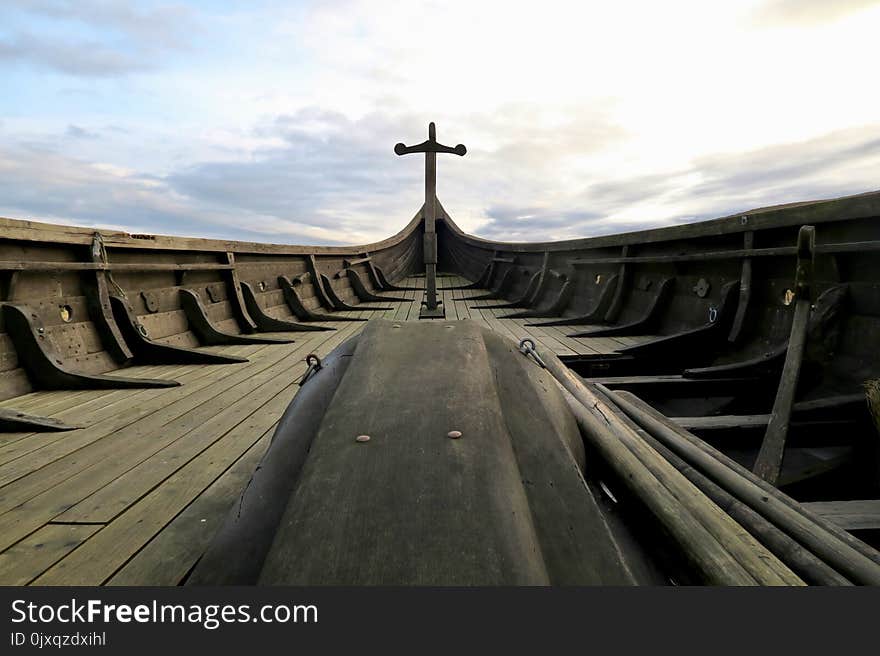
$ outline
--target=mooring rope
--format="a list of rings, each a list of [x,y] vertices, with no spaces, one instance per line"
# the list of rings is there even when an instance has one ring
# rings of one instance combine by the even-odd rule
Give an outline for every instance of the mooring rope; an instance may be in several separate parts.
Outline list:
[[[107,249],[100,232],[95,232],[94,235],[93,254],[97,249],[97,255],[105,266],[109,265]],[[127,296],[124,290],[115,280],[109,269],[105,268],[106,278],[116,291],[122,298],[127,299]]]

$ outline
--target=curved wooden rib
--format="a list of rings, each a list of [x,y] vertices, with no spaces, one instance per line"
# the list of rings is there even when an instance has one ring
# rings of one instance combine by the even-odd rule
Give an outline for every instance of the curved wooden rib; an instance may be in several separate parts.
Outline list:
[[[538,307],[531,310],[527,310],[506,315],[500,318],[534,318],[556,316],[560,315],[569,303],[574,292],[574,287],[571,281],[565,281],[559,291],[554,300],[546,307]],[[534,324],[525,324],[528,325],[536,325]]]
[[[110,300],[115,320],[126,342],[133,353],[136,361],[145,364],[231,364],[249,362],[246,358],[216,354],[203,351],[160,343],[150,338],[145,328],[139,321],[133,310],[125,300],[117,296],[111,296]]]
[[[469,290],[474,289],[485,289],[488,285],[492,273],[493,263],[488,263],[477,281],[464,285],[444,287],[438,288],[438,291]]]
[[[619,349],[618,353],[635,356],[640,358],[649,357],[668,356],[674,358],[678,358],[684,353],[690,352],[695,349],[703,352],[712,342],[717,340],[717,333],[726,330],[735,310],[734,294],[739,290],[740,281],[734,281],[723,285],[721,292],[721,298],[715,320],[707,322],[700,326],[673,334]]]
[[[420,290],[424,290],[424,288],[412,288],[402,287],[389,282],[382,269],[377,265],[373,265],[372,268],[374,270],[383,290],[392,291],[405,291],[413,289]]]
[[[292,343],[293,340],[247,335],[235,335],[226,333],[216,328],[211,321],[197,293],[187,289],[180,289],[181,306],[186,315],[190,328],[197,336],[202,344],[209,345],[232,345]]]
[[[615,274],[610,276],[605,286],[602,290],[593,309],[587,314],[569,318],[564,318],[546,322],[527,324],[525,325],[538,327],[547,326],[574,325],[581,325],[595,323],[599,323],[605,315],[610,305],[618,287],[619,274]]]
[[[740,361],[706,367],[686,369],[682,374],[685,378],[696,379],[765,374],[768,369],[772,369],[781,364],[787,350],[787,341],[782,344],[759,356]]]
[[[279,276],[278,281],[283,293],[286,302],[293,313],[302,321],[367,321],[363,318],[359,318],[343,316],[337,316],[313,312],[305,306],[296,289],[296,287],[289,279],[284,276]]]
[[[32,415],[20,412],[11,408],[0,408],[0,432],[53,432],[73,430],[79,428],[78,426],[72,426],[54,418]]]
[[[340,298],[336,293],[329,278],[325,274],[320,274],[320,279],[323,284],[325,294],[330,301],[334,309],[338,310],[355,311],[387,311],[393,308],[383,307],[362,307],[349,305]]]
[[[66,390],[77,389],[165,388],[179,386],[178,382],[173,380],[151,379],[81,373],[68,369],[60,355],[56,353],[45,337],[45,332],[36,314],[30,311],[26,306],[14,304],[5,304],[2,309],[8,333],[14,344],[19,360],[26,371],[29,378],[37,388]]]
[[[467,302],[474,301],[503,299],[504,295],[513,283],[513,275],[516,267],[511,267],[503,274],[497,288],[488,293],[473,297],[465,298],[460,300]]]
[[[592,337],[622,335],[644,334],[649,333],[661,314],[671,293],[674,282],[674,278],[666,278],[661,281],[658,290],[647,309],[639,319],[625,324],[570,334],[569,337]]]
[[[480,309],[506,309],[520,307],[528,304],[535,293],[541,278],[541,271],[537,271],[531,278],[525,290],[521,296],[514,300],[508,303],[484,306]]]
[[[248,313],[254,321],[258,330],[262,332],[294,332],[335,330],[336,328],[312,325],[306,325],[276,318],[267,314],[258,303],[255,292],[250,284],[242,281],[241,286],[242,295]]]
[[[344,270],[348,277],[352,287],[358,297],[361,301],[384,302],[403,302],[410,303],[411,299],[392,297],[379,296],[369,291],[357,272],[352,267]]]

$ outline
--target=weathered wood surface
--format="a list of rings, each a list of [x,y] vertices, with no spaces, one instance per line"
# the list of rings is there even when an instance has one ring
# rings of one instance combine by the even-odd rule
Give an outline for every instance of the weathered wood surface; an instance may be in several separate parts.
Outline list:
[[[206,347],[205,352],[248,357],[247,363],[226,365],[159,365],[130,367],[125,373],[133,377],[166,377],[181,381],[181,387],[155,390],[94,390],[34,392],[0,403],[4,406],[73,423],[84,428],[62,433],[0,433],[0,584],[177,584],[183,579],[202,552],[265,449],[278,419],[297,391],[306,353],[324,354],[362,329],[366,322],[315,322],[337,331],[297,333],[295,343]],[[540,348],[563,355],[608,353],[634,342],[634,338],[572,339],[559,328],[525,328],[526,319],[499,319],[504,310],[469,309],[462,290],[439,291],[448,320],[469,319],[480,321],[512,341],[531,336]],[[411,300],[382,312],[366,311],[373,303],[364,303],[364,310],[338,313],[341,317],[388,318],[400,321],[417,321],[423,292],[420,278],[409,278],[400,283],[407,291],[396,293]],[[462,285],[467,280],[444,276],[444,286]]]
[[[854,500],[804,503],[803,505],[816,514],[833,522],[837,525],[847,530],[873,530],[880,529],[880,499],[870,499],[868,500]]]
[[[128,298],[151,339],[208,353],[249,358],[238,365],[157,364],[124,368],[126,377],[179,380],[180,388],[34,391],[8,334],[0,333],[0,407],[83,426],[67,433],[0,432],[0,583],[65,583],[174,584],[183,580],[262,453],[282,411],[297,392],[306,353],[323,354],[362,329],[369,318],[417,321],[427,279],[405,276],[423,268],[422,210],[401,232],[379,243],[348,247],[288,246],[102,232],[109,258],[79,261],[94,236],[94,230],[0,219],[0,292],[4,301],[27,303],[45,325],[46,334],[80,370],[101,373],[115,370],[105,337],[88,314],[87,302],[106,301],[107,293]],[[531,337],[539,350],[590,367],[614,388],[670,390],[677,388],[717,393],[716,384],[732,389],[728,376],[738,370],[747,383],[737,382],[736,394],[760,380],[748,363],[759,361],[775,377],[785,355],[790,326],[791,265],[797,226],[817,223],[817,291],[844,284],[849,294],[835,359],[852,365],[839,368],[820,396],[853,394],[868,373],[876,377],[875,324],[880,298],[871,259],[879,247],[874,217],[880,216],[880,192],[821,202],[767,208],[691,225],[552,243],[501,244],[464,234],[437,201],[438,266],[469,277],[444,276],[437,289],[447,320],[476,319],[511,341]],[[190,289],[204,299],[211,322],[240,339],[249,329],[237,282],[251,284],[261,310],[279,320],[310,320],[307,325],[333,327],[336,331],[270,335],[297,342],[201,346],[179,304],[179,289]],[[665,368],[641,370],[616,357],[599,364],[590,361],[657,337],[669,338],[716,320],[720,291],[735,281],[741,286],[735,324],[697,347],[669,349],[691,373],[687,379]],[[572,337],[574,330],[625,325],[642,316],[661,280],[674,275],[676,287],[651,335]],[[747,416],[679,417],[683,426],[704,430],[767,426],[770,407],[755,406]],[[359,303],[348,274],[333,277],[347,266],[376,295],[397,288],[409,303]],[[471,301],[465,299],[499,289],[506,275],[513,281],[504,299]],[[288,304],[277,277],[295,281],[301,307]],[[90,290],[93,279],[103,280],[107,289]],[[699,409],[679,409],[675,415],[700,414]],[[528,326],[530,312],[545,325]],[[804,352],[814,360],[816,340]],[[693,371],[705,371],[712,379],[696,378]],[[787,462],[801,453],[790,450]]]

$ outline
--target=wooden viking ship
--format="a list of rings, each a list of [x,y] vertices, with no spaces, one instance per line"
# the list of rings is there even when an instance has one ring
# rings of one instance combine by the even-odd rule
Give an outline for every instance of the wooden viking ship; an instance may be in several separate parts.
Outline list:
[[[347,584],[352,585],[855,585],[880,583],[880,441],[880,268],[880,193],[762,208],[704,222],[583,239],[538,243],[494,242],[464,233],[436,198],[436,153],[466,153],[437,143],[432,124],[427,142],[395,151],[426,153],[426,202],[401,231],[382,242],[350,247],[295,246],[127,233],[0,218],[0,583],[11,585]]]

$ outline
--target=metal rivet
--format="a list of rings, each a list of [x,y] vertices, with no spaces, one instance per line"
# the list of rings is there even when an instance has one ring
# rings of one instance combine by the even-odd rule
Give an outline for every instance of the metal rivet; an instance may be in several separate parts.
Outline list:
[[[370,441],[370,436],[366,435],[360,435],[356,437],[356,442],[363,443]]]
[[[451,439],[456,439],[460,438],[462,435],[461,431],[454,430],[447,433],[447,437]]]

